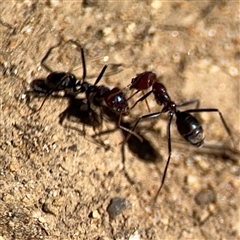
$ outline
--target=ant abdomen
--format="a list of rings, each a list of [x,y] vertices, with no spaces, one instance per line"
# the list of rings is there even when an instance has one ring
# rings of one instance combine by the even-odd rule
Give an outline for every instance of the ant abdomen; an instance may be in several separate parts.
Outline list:
[[[77,80],[75,76],[71,73],[61,72],[53,72],[49,74],[46,79],[46,83],[48,86],[50,91],[56,88],[56,91],[61,90],[71,89],[75,88],[75,87]],[[58,86],[57,88],[55,87]],[[59,87],[58,85],[59,83]]]
[[[40,94],[41,93],[45,94],[49,92],[49,89],[45,82],[45,79],[37,79],[33,80],[30,84],[31,91],[32,89],[35,92]]]
[[[184,112],[177,111],[176,114],[176,123],[179,134],[187,141],[193,145],[199,147],[204,143],[204,135],[203,130],[200,124],[197,119],[188,113]]]
[[[77,80],[75,76],[74,75],[70,73],[60,72],[53,72],[49,74],[46,79],[37,79],[33,80],[30,84],[30,86],[33,91],[46,94],[52,91],[59,91],[69,89],[73,89],[75,90]]]

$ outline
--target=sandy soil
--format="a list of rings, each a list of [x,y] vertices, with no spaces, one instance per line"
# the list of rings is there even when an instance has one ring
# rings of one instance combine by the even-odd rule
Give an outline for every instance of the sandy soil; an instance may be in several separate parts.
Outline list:
[[[239,38],[240,5],[238,1],[133,1],[49,1],[4,1],[0,3],[1,15],[0,19],[1,45],[0,58],[1,86],[0,191],[0,239],[118,239],[240,239],[239,204],[240,173],[239,164],[239,70],[240,53]],[[37,78],[45,78],[49,73],[39,64],[49,49],[58,43],[61,37],[61,42],[51,53],[45,62],[53,71],[70,71],[81,78],[82,74],[81,56],[77,47],[68,40],[75,40],[84,47],[87,65],[87,81],[93,83],[101,70],[104,64],[112,64],[100,82],[111,87],[117,86],[123,88],[127,86],[135,75],[144,71],[154,71],[167,88],[170,95],[177,103],[199,98],[202,108],[219,108],[232,131],[233,146],[229,137],[223,127],[217,113],[207,113],[197,114],[205,132],[205,146],[197,150],[180,137],[173,123],[172,130],[172,157],[164,187],[154,207],[151,204],[159,186],[168,153],[166,132],[167,116],[141,122],[137,130],[144,139],[143,144],[133,138],[123,147],[118,145],[127,135],[116,127],[116,121],[104,118],[102,126],[95,130],[100,132],[109,129],[117,129],[100,137],[109,148],[105,148],[95,139],[91,137],[94,133],[92,122],[77,115],[81,99],[72,106],[70,100],[61,96],[48,98],[40,113],[33,114],[26,102],[26,92],[31,81]],[[149,112],[143,103],[138,105],[124,121],[128,127],[140,116]],[[43,98],[31,97],[30,104],[33,108],[41,105]],[[160,110],[151,95],[149,103],[152,112]],[[69,116],[59,125],[61,114],[67,110]],[[135,95],[130,105],[139,98]],[[129,96],[129,89],[124,89],[125,93]],[[68,111],[72,107],[74,111]]]

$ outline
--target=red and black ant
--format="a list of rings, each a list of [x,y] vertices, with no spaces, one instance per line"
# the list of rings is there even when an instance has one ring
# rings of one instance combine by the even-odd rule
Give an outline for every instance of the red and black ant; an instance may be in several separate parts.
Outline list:
[[[204,142],[204,135],[203,130],[198,120],[193,116],[189,113],[212,112],[218,112],[221,120],[226,131],[230,137],[233,136],[231,132],[223,117],[222,113],[216,108],[211,108],[191,109],[183,111],[178,110],[178,108],[196,103],[199,105],[199,101],[197,100],[190,101],[177,104],[171,100],[170,96],[169,96],[165,87],[162,83],[155,81],[155,75],[151,72],[145,72],[136,77],[137,83],[137,87],[138,91],[145,88],[148,85],[146,81],[152,76],[154,76],[152,83],[152,90],[136,101],[132,108],[136,106],[136,104],[146,99],[152,92],[158,105],[164,105],[161,111],[144,115],[138,118],[135,124],[131,130],[134,131],[139,122],[143,119],[158,117],[163,113],[168,113],[168,118],[169,118],[167,127],[168,149],[168,157],[165,168],[163,174],[160,186],[154,199],[155,203],[164,183],[171,156],[172,149],[171,144],[171,133],[170,129],[172,121],[174,114],[176,117],[176,123],[179,134],[188,142],[197,147],[200,147]],[[124,142],[126,142],[131,135],[129,134]]]

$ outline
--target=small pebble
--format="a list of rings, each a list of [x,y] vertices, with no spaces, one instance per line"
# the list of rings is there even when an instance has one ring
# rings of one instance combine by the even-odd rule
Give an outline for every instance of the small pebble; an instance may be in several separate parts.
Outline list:
[[[35,218],[39,219],[41,216],[41,212],[39,211],[36,211],[32,212],[32,217]]]
[[[216,30],[215,29],[211,29],[208,33],[209,38],[210,37],[214,37],[216,34]]]
[[[166,227],[169,223],[169,218],[163,218],[161,219],[162,225],[163,223]]]
[[[51,204],[53,203],[46,202],[45,204],[44,202],[42,209],[45,213],[49,213],[55,216],[58,216],[58,209]]]
[[[193,175],[189,175],[187,178],[187,184],[192,188],[196,190],[199,189],[200,185],[198,178],[194,177]]]
[[[99,210],[94,210],[91,215],[92,215],[92,218],[96,219],[100,219],[101,217],[98,211]]]
[[[216,65],[212,65],[209,70],[210,73],[216,73],[220,71],[220,67]]]
[[[232,66],[230,67],[229,68],[229,74],[234,77],[238,76],[239,74],[239,72],[237,68]]]
[[[128,239],[131,240],[140,240],[141,238],[141,236],[138,231],[135,231],[134,233],[130,235]]]
[[[173,31],[172,33],[172,37],[177,37],[179,34],[179,32],[177,31]]]
[[[126,204],[125,199],[119,198],[113,198],[110,203],[108,207],[107,206],[107,211],[111,219],[117,218],[115,217],[123,212],[126,208]]]
[[[160,1],[154,1],[151,3],[151,7],[156,10],[161,8],[162,6],[162,2]]]
[[[214,191],[211,189],[203,189],[201,190],[196,194],[194,199],[197,204],[200,205],[207,205],[211,203],[214,203],[216,201],[216,197]]]
[[[44,217],[40,217],[39,216],[38,221],[42,223],[46,223],[46,219]]]

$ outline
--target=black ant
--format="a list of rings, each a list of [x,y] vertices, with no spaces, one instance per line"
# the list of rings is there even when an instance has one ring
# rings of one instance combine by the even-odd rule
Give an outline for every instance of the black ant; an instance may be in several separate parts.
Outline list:
[[[91,115],[91,108],[90,97],[94,103],[100,106],[104,104],[111,110],[119,115],[119,118],[117,126],[122,129],[133,134],[137,137],[142,141],[141,137],[137,134],[128,129],[121,125],[121,120],[123,116],[129,115],[130,111],[127,100],[124,94],[120,89],[116,87],[110,90],[108,87],[101,85],[102,86],[97,86],[102,77],[107,69],[108,65],[105,65],[102,69],[94,84],[91,84],[85,81],[86,77],[86,65],[84,53],[84,49],[80,45],[74,41],[70,40],[72,42],[80,48],[81,52],[82,64],[83,70],[82,81],[78,81],[74,74],[67,72],[53,72],[45,63],[45,62],[52,50],[58,46],[59,44],[50,48],[42,60],[41,65],[46,69],[51,72],[46,79],[37,79],[32,81],[30,85],[34,93],[40,93],[46,95],[41,105],[35,112],[40,111],[44,104],[46,100],[53,92],[62,91],[62,90],[67,91],[71,95],[75,96],[80,93],[85,93],[87,101],[88,110]]]
[[[164,183],[171,156],[172,149],[171,144],[171,133],[170,129],[172,120],[174,115],[176,116],[176,123],[179,134],[188,142],[197,147],[200,147],[204,142],[204,135],[203,130],[198,120],[193,116],[189,113],[210,112],[218,112],[221,120],[227,133],[231,137],[232,134],[229,128],[224,119],[222,114],[219,110],[215,108],[211,108],[191,109],[183,111],[178,110],[178,108],[196,103],[199,105],[199,101],[197,100],[190,101],[177,104],[173,102],[167,92],[165,86],[161,83],[154,81],[152,85],[152,90],[136,101],[133,107],[135,107],[137,103],[142,101],[146,99],[152,92],[158,105],[163,105],[163,109],[161,111],[144,115],[139,117],[131,131],[134,131],[139,122],[143,119],[152,118],[157,117],[163,113],[168,113],[168,118],[169,118],[167,127],[168,149],[168,157],[165,168],[163,174],[160,186],[154,199],[155,203]],[[149,79],[147,76],[152,74],[152,72],[145,72],[138,76],[142,76],[144,77],[138,80],[139,89],[144,86],[147,86],[146,80]],[[131,135],[130,133],[123,143],[127,141]]]

